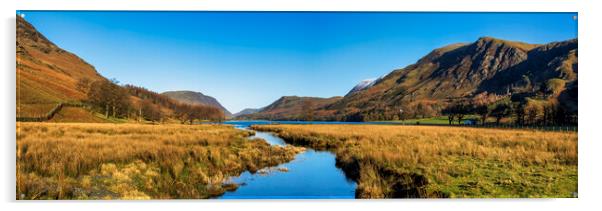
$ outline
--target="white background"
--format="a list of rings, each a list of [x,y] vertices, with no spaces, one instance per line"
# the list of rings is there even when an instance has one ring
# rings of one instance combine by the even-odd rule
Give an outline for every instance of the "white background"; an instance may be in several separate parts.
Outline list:
[[[323,210],[332,211],[362,210],[377,211],[390,209],[401,210],[525,210],[600,210],[601,182],[600,159],[602,138],[599,125],[602,125],[601,108],[602,63],[601,28],[602,24],[599,3],[593,0],[399,0],[395,1],[373,0],[262,0],[252,2],[248,0],[18,0],[1,2],[1,47],[0,56],[2,68],[0,79],[0,117],[1,147],[0,192],[1,210],[104,210],[125,210],[136,211],[159,210],[163,211],[172,210],[269,210],[290,211],[294,210],[313,211]],[[31,202],[15,201],[15,76],[15,20],[16,10],[223,10],[292,11],[445,11],[536,12],[578,12],[579,30],[579,65],[580,69],[579,114],[579,199],[444,199],[412,200],[256,200],[223,201],[213,200],[183,200],[134,202],[118,201],[64,201],[39,201]]]

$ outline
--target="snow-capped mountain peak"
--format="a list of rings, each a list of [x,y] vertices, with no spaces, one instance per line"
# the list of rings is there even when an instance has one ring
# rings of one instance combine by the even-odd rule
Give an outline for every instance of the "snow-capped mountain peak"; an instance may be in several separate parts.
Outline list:
[[[372,86],[376,83],[379,78],[374,78],[370,79],[366,79],[361,81],[355,86],[350,90],[348,94],[349,94],[363,90],[364,90]]]

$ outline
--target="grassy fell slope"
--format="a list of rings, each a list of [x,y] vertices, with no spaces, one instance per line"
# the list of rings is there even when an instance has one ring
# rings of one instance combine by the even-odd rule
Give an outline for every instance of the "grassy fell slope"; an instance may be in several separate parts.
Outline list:
[[[85,93],[77,88],[77,83],[80,79],[85,78],[92,80],[107,80],[95,71],[95,68],[77,56],[60,48],[50,41],[39,32],[30,24],[21,17],[17,16],[16,59],[16,73],[17,116],[37,116],[41,113],[47,113],[49,110],[37,112],[31,110],[38,110],[42,107],[50,107],[45,105],[55,105],[60,102],[71,101],[80,101],[85,98]]]
[[[74,54],[60,48],[49,40],[24,19],[17,16],[16,71],[17,117],[37,117],[44,116],[61,102],[81,102],[87,98],[85,88],[77,85],[79,81],[86,78],[89,83],[107,79],[98,73],[95,68]],[[68,108],[60,112],[53,121],[80,122],[100,122],[105,121],[83,108]],[[153,98],[151,103],[153,107],[167,115],[173,114],[173,110],[153,100],[158,100]],[[129,101],[137,112],[141,107],[141,98],[137,96],[129,96]]]
[[[77,56],[58,47],[41,34],[30,24],[18,15],[17,20],[17,49],[16,53],[17,65],[17,103],[48,103],[66,101],[80,100],[84,98],[85,94],[76,88],[77,81],[82,78],[87,78],[91,80],[101,80],[105,79],[95,70],[95,68]]]
[[[538,45],[497,39],[489,37],[483,37],[473,43],[465,44],[455,44],[436,49],[413,64],[401,69],[395,70],[381,79],[371,87],[348,95],[339,101],[325,108],[342,112],[346,110],[356,110],[364,112],[386,107],[399,107],[405,104],[424,100],[436,103],[443,103],[459,99],[472,97],[484,91],[503,95],[507,94],[530,93],[540,90],[547,80],[558,78],[566,80],[568,84],[576,84],[577,76],[577,39],[543,45]]]

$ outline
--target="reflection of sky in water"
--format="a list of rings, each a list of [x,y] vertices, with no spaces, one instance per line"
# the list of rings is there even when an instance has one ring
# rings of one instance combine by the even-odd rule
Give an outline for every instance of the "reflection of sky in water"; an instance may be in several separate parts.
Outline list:
[[[260,132],[256,131],[256,134],[252,137],[250,138],[261,138],[265,140],[271,145],[275,145],[282,146],[286,145],[286,144],[283,139],[282,139],[271,134],[266,132]]]
[[[329,152],[318,152],[308,149],[307,151],[297,155],[296,159],[288,163],[279,165],[278,167],[274,168],[266,175],[257,173],[253,175],[248,172],[243,173],[240,177],[231,180],[239,184],[246,183],[233,192],[226,192],[221,198],[228,199],[261,198],[276,199],[281,198],[285,199],[298,198],[354,198],[356,184],[352,181],[347,180],[342,171],[335,167],[335,155]],[[282,172],[275,169],[280,167],[284,167],[288,168],[289,172]]]
[[[219,198],[228,199],[254,199],[258,198],[277,199],[308,198],[354,198],[356,185],[355,182],[348,180],[342,171],[335,166],[335,154],[325,151],[316,151],[310,149],[297,155],[293,161],[278,166],[270,169],[267,174],[245,172],[239,177],[233,178],[232,181],[239,184],[243,184],[234,192],[227,192]],[[287,144],[282,139],[266,132],[256,132],[256,135],[250,138],[262,138],[272,145],[278,145],[282,146]],[[241,129],[245,129],[252,124],[266,124],[269,122],[243,121],[242,122],[230,123]],[[287,168],[289,172],[283,172],[276,169],[284,167]]]

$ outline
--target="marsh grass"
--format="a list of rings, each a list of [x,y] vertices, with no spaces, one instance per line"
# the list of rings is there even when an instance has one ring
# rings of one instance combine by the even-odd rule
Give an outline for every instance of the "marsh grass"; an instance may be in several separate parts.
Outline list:
[[[289,143],[334,151],[337,156],[337,163],[346,173],[350,177],[358,182],[356,197],[363,198],[411,197],[573,197],[577,190],[577,132],[550,132],[526,130],[492,129],[453,127],[417,126],[355,125],[256,125],[252,129],[275,132]]]
[[[152,125],[130,124],[74,123],[29,123],[17,122],[17,199],[135,199],[208,198],[221,195],[227,190],[234,190],[236,185],[227,183],[230,176],[236,176],[247,170],[253,172],[265,167],[274,166],[293,159],[300,148],[271,146],[262,139],[246,139],[254,132],[237,130],[230,126],[218,125]]]

